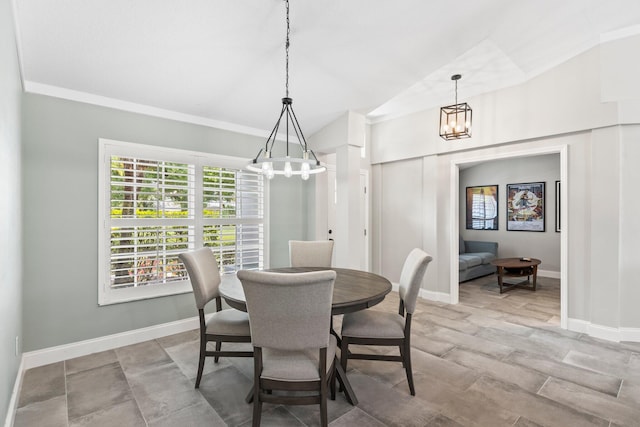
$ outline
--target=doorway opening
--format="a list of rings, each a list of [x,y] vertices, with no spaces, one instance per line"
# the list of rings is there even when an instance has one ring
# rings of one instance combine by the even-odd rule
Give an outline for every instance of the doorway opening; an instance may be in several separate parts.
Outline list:
[[[455,304],[459,303],[459,276],[458,263],[460,222],[459,217],[460,208],[459,203],[460,197],[459,180],[460,168],[471,163],[479,163],[494,160],[522,157],[528,157],[549,154],[560,154],[560,180],[564,190],[560,196],[560,203],[563,208],[561,219],[560,252],[560,325],[563,329],[567,329],[568,313],[568,256],[567,252],[569,231],[567,219],[567,191],[569,187],[568,176],[568,150],[566,145],[557,146],[540,147],[525,149],[518,148],[498,153],[485,154],[486,152],[464,153],[459,156],[454,156],[450,164],[450,192],[451,196],[450,203],[451,218],[450,245],[451,250],[450,259],[450,303]]]

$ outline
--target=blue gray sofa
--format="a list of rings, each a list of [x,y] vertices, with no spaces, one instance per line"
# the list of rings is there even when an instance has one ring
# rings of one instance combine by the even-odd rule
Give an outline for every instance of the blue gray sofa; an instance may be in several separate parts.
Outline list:
[[[498,242],[472,241],[465,241],[460,236],[459,243],[459,282],[470,280],[482,276],[495,273],[496,267],[490,262],[497,258]]]

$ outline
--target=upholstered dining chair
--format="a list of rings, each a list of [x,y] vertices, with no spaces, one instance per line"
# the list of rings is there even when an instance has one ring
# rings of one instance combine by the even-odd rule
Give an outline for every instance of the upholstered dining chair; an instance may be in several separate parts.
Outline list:
[[[398,314],[378,311],[369,309],[345,314],[343,318],[341,336],[341,361],[342,369],[346,372],[348,359],[358,359],[392,361],[403,362],[411,395],[415,395],[415,391],[412,374],[410,337],[411,331],[411,318],[415,310],[417,298],[426,269],[432,257],[421,249],[415,248],[410,252],[405,261],[401,273],[399,285],[399,293],[400,301]],[[399,348],[400,355],[349,353],[349,344],[355,344],[379,346],[395,346]]]
[[[296,240],[290,240],[289,243],[290,267],[331,267],[334,243],[335,242],[332,240],[302,241]]]
[[[262,402],[279,404],[298,405],[320,404],[321,426],[327,426],[327,396],[329,387],[332,400],[335,399],[335,375],[337,340],[329,333],[333,288],[336,275],[335,271],[320,271],[300,273],[278,273],[240,270],[237,275],[242,284],[249,313],[254,356],[253,426],[260,426]]]
[[[222,309],[222,299],[219,294],[218,289],[221,279],[217,262],[214,253],[207,247],[196,250],[179,254],[179,258],[186,267],[191,283],[199,315],[200,329],[200,346],[198,370],[195,384],[195,388],[199,388],[204,367],[205,357],[213,357],[216,364],[220,357],[253,357],[253,351],[221,351],[222,342],[251,342],[249,321],[247,313],[233,309]],[[204,309],[207,304],[214,299],[216,311],[206,320]],[[205,348],[210,340],[215,342],[215,351],[210,351]]]

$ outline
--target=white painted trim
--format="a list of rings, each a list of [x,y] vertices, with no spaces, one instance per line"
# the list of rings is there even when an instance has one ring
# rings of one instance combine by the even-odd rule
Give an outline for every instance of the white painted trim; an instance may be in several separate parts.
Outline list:
[[[18,397],[20,393],[22,384],[24,368],[24,356],[23,356],[17,371],[16,378],[9,403],[5,420],[4,427],[12,427],[14,423],[15,415],[17,408],[18,401]]]
[[[451,296],[447,293],[432,291],[424,289],[421,289],[419,295],[423,299],[451,304]]]
[[[585,320],[575,319],[568,319],[568,329],[572,331],[586,334],[593,337],[615,342],[627,341],[628,342],[640,342],[640,328],[627,328],[623,327],[617,328],[594,324]]]
[[[575,319],[571,318],[567,320],[568,327],[567,329],[575,332],[587,334],[590,323],[590,322],[585,321],[580,319]]]
[[[505,151],[498,153],[470,152],[459,157],[454,156],[450,163],[450,206],[452,219],[450,240],[450,292],[452,304],[458,304],[459,280],[457,263],[458,259],[459,211],[459,164],[472,163],[518,157],[524,157],[558,153],[560,157],[560,175],[564,190],[561,195],[561,204],[564,210],[561,219],[561,238],[560,271],[561,289],[560,326],[564,329],[568,329],[568,245],[569,225],[567,220],[569,216],[568,209],[568,194],[570,190],[570,184],[568,180],[568,144],[558,145],[559,146],[532,147]]]
[[[181,113],[174,111],[97,95],[39,83],[31,81],[25,80],[23,84],[25,92],[30,93],[43,95],[80,102],[95,105],[156,117],[205,126],[218,129],[226,130],[243,134],[267,138],[269,131],[255,128],[193,115]],[[286,137],[282,134],[278,134],[277,139],[285,141]]]
[[[176,321],[101,337],[77,342],[43,349],[24,353],[22,361],[24,370],[44,365],[87,355],[98,352],[138,343],[174,334],[199,328],[199,321],[197,317],[193,317]]]
[[[610,327],[596,324],[590,323],[587,329],[587,335],[597,338],[615,342],[621,342],[621,333],[619,328]]]
[[[459,213],[459,168],[458,163],[451,161],[450,174],[450,216],[452,219],[450,233],[450,247],[451,249],[449,269],[450,275],[450,300],[451,304],[459,304]]]
[[[426,290],[428,289],[421,288],[418,295],[421,298],[426,300],[446,303],[451,305],[451,298],[448,293]],[[392,282],[392,292],[398,292],[399,288],[399,284]]]
[[[537,275],[540,277],[544,277],[556,279],[561,279],[561,272],[545,270],[538,270]]]
[[[621,341],[634,342],[640,342],[640,328],[628,328],[624,327],[620,329]]]
[[[624,38],[640,34],[640,25],[633,25],[616,30],[601,34],[600,37],[600,43],[604,43]]]

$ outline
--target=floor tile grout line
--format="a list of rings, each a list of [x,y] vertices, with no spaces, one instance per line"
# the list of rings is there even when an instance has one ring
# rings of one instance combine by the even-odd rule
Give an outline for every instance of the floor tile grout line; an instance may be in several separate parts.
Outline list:
[[[67,360],[63,361],[63,373],[65,388],[65,400],[66,412],[67,416],[66,417],[67,427],[69,427],[70,423],[69,412],[68,389],[67,378]]]
[[[116,351],[115,353],[117,362],[121,369],[128,387],[134,402],[144,422],[146,427],[148,427],[149,423],[140,407],[138,400],[132,387],[129,381],[129,379],[121,362],[120,357]]]
[[[540,394],[542,390],[549,381],[550,381],[552,377],[550,374],[545,381],[536,392],[535,394],[540,396],[544,396],[541,394]]]

